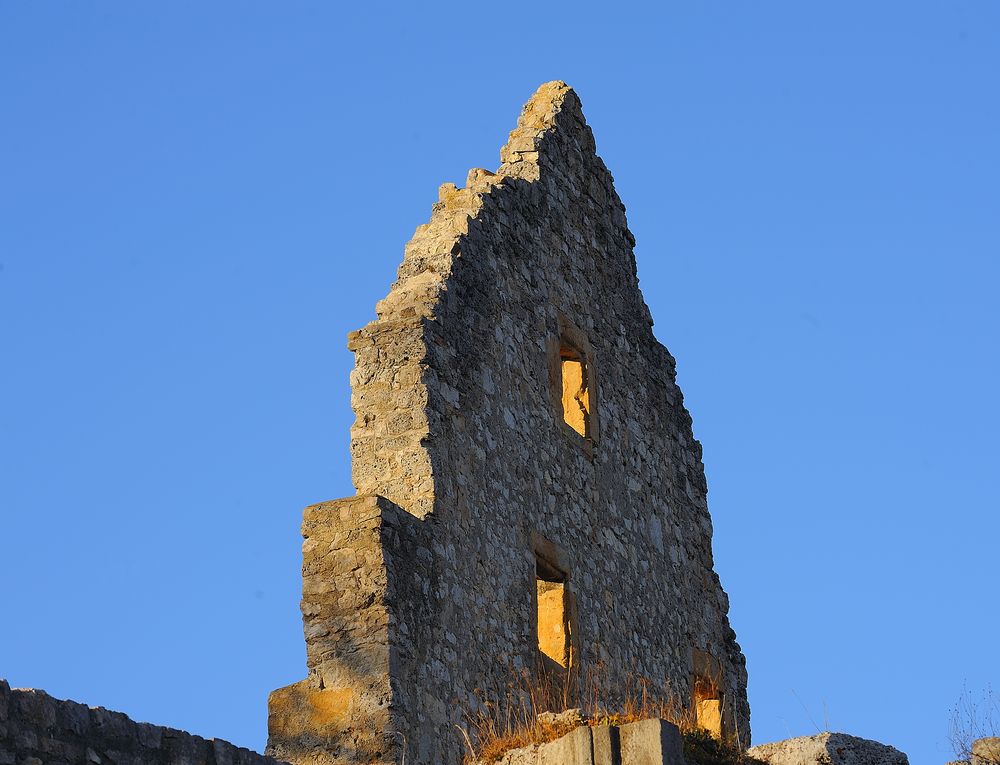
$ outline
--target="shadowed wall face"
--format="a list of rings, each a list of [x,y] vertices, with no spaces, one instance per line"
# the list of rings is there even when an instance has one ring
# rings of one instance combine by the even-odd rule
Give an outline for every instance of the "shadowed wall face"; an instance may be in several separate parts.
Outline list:
[[[714,571],[702,455],[675,379],[674,360],[651,332],[652,321],[638,286],[625,214],[573,91],[558,81],[543,85],[527,105],[503,150],[499,172],[472,170],[464,190],[445,183],[429,223],[417,228],[390,292],[377,306],[378,319],[348,338],[355,355],[351,400],[357,417],[351,434],[352,472],[359,497],[306,510],[303,609],[310,673],[299,696],[354,683],[349,706],[318,735],[306,718],[272,736],[270,751],[298,762],[391,762],[459,764],[462,754],[461,728],[485,706],[501,710],[526,683],[540,682],[539,668],[555,664],[573,684],[612,708],[641,680],[653,695],[694,703],[694,681],[703,663],[714,667],[720,732],[749,736],[745,662],[727,618],[728,600]]]
[[[207,739],[171,728],[133,721],[125,714],[68,700],[56,699],[37,689],[11,689],[5,680],[0,680],[0,763],[7,765],[39,765],[51,763],[66,765],[98,765],[102,763],[176,765],[189,765],[193,763],[213,763],[217,765],[283,765],[273,759],[219,739]]]

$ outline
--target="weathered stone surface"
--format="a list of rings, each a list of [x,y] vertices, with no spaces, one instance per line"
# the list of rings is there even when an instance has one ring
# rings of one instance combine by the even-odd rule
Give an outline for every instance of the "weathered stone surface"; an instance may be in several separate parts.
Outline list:
[[[284,765],[279,761],[217,739],[209,740],[177,730],[133,721],[124,714],[100,708],[93,708],[71,701],[58,700],[41,691],[33,689],[11,689],[6,681],[0,680],[0,744],[0,765]]]
[[[538,744],[526,747],[518,748],[505,753],[496,761],[496,765],[538,765]],[[483,763],[476,763],[473,765],[486,765]]]
[[[537,761],[538,765],[593,765],[591,729],[585,725],[554,741],[543,745],[539,747]]]
[[[867,765],[908,765],[908,757],[902,752],[885,744],[840,733],[825,732],[814,736],[802,737],[756,746],[747,751],[747,755],[772,765]]]
[[[972,765],[1000,765],[1000,737],[989,737],[977,739],[973,744],[972,749]]]
[[[433,602],[430,540],[426,538],[427,525],[381,497],[359,496],[308,507],[303,519],[303,590],[302,609],[307,645],[308,679],[270,694],[268,755],[296,762],[391,761],[407,733],[406,714],[413,703],[410,694],[421,690],[406,682],[403,646],[397,644],[395,655],[390,653],[390,628],[396,640],[429,628],[432,622],[421,609]],[[389,681],[394,674],[401,685],[394,694]],[[396,605],[390,614],[388,602]]]
[[[664,720],[651,719],[620,726],[599,725],[591,727],[584,725],[549,743],[512,750],[502,756],[497,765],[684,765],[682,737],[676,726]]]
[[[405,762],[409,765],[458,765],[465,748],[459,731],[487,704],[500,709],[540,665],[536,580],[558,583],[563,593],[547,605],[564,609],[549,638],[567,646],[546,646],[549,662],[569,664],[578,686],[612,707],[643,677],[650,695],[694,701],[695,674],[722,711],[721,732],[750,740],[745,662],[727,618],[728,600],[713,569],[706,483],[700,449],[675,380],[675,360],[652,334],[652,320],[638,287],[633,236],[576,94],[561,81],[543,84],[525,107],[494,172],[472,170],[464,188],[442,184],[429,222],[416,228],[389,294],[376,307],[377,319],[347,339],[356,361],[351,380],[355,422],[351,432],[352,474],[358,497],[308,508],[304,522],[303,615],[309,677],[272,697],[269,753],[298,762]],[[331,688],[350,699],[318,715],[314,694]]]
[[[555,727],[562,727],[581,726],[587,723],[589,717],[582,708],[573,708],[558,712],[544,712],[537,715],[537,719],[540,724]]]
[[[596,725],[591,730],[593,749],[594,765],[621,765],[621,752],[620,731],[618,727],[607,725]]]
[[[683,743],[680,732],[676,726],[664,720],[656,719],[649,719],[621,726],[620,733],[621,761],[622,765],[684,765],[683,750]]]

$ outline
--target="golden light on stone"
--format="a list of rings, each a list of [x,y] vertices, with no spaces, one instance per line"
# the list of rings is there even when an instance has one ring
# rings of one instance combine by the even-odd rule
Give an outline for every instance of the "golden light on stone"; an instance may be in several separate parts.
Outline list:
[[[561,351],[562,405],[564,419],[576,432],[585,437],[589,436],[590,398],[587,382],[587,371],[581,354],[575,349],[564,346]]]

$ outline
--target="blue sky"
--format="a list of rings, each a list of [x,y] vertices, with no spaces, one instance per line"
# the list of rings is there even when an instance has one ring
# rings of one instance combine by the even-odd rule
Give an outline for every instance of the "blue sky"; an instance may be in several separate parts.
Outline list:
[[[748,659],[755,742],[831,728],[895,744],[918,765],[949,760],[948,713],[963,690],[999,681],[996,545],[1000,505],[997,382],[1000,173],[1000,5],[992,0],[608,4],[338,4],[315,2],[0,2],[0,536],[6,572],[0,595],[0,677],[148,720],[263,748],[268,691],[303,677],[298,528],[303,505],[350,494],[347,333],[371,320],[415,227],[427,219],[439,183],[463,181],[469,167],[492,167],[522,104],[542,81],[564,79],[576,88],[629,213],[642,285],[660,338],[672,350],[708,469],[717,566],[732,601],[731,618]]]

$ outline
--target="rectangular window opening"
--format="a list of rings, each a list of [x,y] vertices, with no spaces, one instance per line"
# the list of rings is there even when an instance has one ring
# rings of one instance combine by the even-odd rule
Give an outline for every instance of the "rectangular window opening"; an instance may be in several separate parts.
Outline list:
[[[562,668],[569,668],[571,659],[571,631],[567,605],[566,575],[543,560],[536,557],[537,623],[538,647],[541,655]],[[543,663],[547,663],[543,657]]]
[[[717,684],[704,677],[696,677],[694,684],[694,703],[697,727],[704,730],[717,739],[722,739],[722,708],[720,695]]]
[[[580,351],[564,342],[560,348],[560,358],[563,418],[570,427],[586,439],[591,436],[591,405],[588,381],[588,372],[584,355]]]

